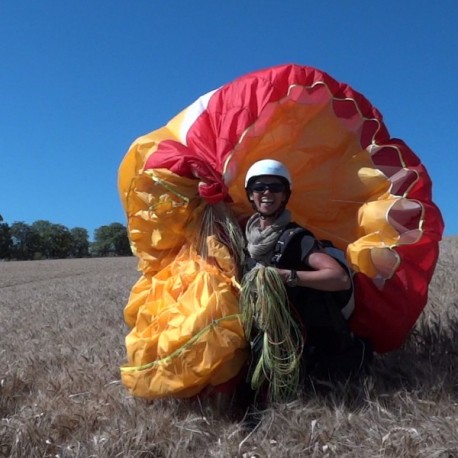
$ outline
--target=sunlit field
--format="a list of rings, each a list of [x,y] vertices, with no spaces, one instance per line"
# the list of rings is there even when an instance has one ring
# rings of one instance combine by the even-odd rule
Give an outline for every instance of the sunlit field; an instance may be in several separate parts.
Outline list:
[[[402,348],[390,354],[376,356],[371,373],[359,380],[320,389],[306,387],[294,403],[274,406],[265,412],[257,429],[247,429],[234,402],[226,395],[188,400],[147,401],[131,397],[120,383],[119,367],[125,360],[124,340],[127,330],[123,320],[123,310],[131,287],[138,277],[135,258],[114,258],[0,263],[0,456],[25,457],[362,457],[458,457],[458,238],[448,238],[442,242],[440,260],[431,286],[429,303],[411,336]]]

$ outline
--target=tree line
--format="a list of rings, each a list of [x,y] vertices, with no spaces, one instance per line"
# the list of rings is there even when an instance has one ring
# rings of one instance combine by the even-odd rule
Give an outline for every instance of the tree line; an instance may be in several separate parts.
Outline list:
[[[22,222],[15,222],[10,225],[4,221],[0,214],[0,259],[9,260],[32,260],[114,256],[128,256],[132,254],[127,234],[127,228],[121,223],[113,223],[99,227],[94,232],[94,241],[90,243],[88,231],[84,228],[78,227],[70,229],[60,224],[55,224],[45,220],[39,220],[29,224]]]

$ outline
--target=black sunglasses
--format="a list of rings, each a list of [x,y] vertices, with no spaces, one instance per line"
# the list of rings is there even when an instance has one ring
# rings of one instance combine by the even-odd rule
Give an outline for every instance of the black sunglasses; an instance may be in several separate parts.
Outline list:
[[[273,193],[279,193],[284,191],[286,186],[282,183],[276,182],[272,183],[256,182],[251,187],[251,191],[259,193],[264,192],[268,190]]]

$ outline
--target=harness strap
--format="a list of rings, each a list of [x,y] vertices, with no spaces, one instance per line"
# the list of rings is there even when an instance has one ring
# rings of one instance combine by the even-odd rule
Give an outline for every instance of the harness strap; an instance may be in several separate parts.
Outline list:
[[[327,254],[337,261],[345,269],[351,280],[351,295],[346,305],[340,310],[345,319],[349,318],[353,311],[355,306],[353,277],[353,273],[348,265],[343,251],[335,247],[331,241],[327,240],[317,240],[319,247]],[[271,259],[271,265],[276,266],[280,263],[281,259],[290,243],[296,236],[300,235],[304,236],[308,235],[314,237],[313,233],[293,222],[289,224],[279,238],[275,246],[273,255]]]
[[[271,263],[275,266],[279,263],[287,247],[294,237],[300,234],[313,236],[313,233],[294,223],[290,223],[287,227],[283,232],[279,238],[274,249],[274,254],[271,259]]]

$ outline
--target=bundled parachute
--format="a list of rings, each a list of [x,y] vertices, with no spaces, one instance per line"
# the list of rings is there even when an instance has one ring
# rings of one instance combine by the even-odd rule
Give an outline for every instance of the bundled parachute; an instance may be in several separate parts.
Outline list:
[[[238,232],[231,215],[242,221],[253,212],[244,192],[244,177],[249,167],[259,159],[270,158],[284,162],[292,174],[293,190],[289,205],[293,220],[312,231],[317,238],[330,240],[346,252],[348,262],[354,271],[356,307],[350,321],[351,328],[359,335],[370,339],[378,352],[392,351],[402,344],[426,304],[428,288],[438,256],[438,243],[444,230],[441,215],[431,198],[431,180],[419,159],[403,141],[390,138],[380,113],[361,95],[348,86],[311,67],[285,65],[251,73],[203,96],[175,117],[164,127],[137,139],[124,158],[119,171],[119,189],[128,220],[128,229],[133,251],[138,257],[142,276],[133,288],[125,312],[126,321],[132,329],[126,340],[128,363],[121,370],[123,383],[136,395],[145,397],[192,396],[208,386],[218,386],[236,376],[246,360],[246,344],[239,315],[237,277],[239,259],[237,234],[231,242],[227,229]]]

